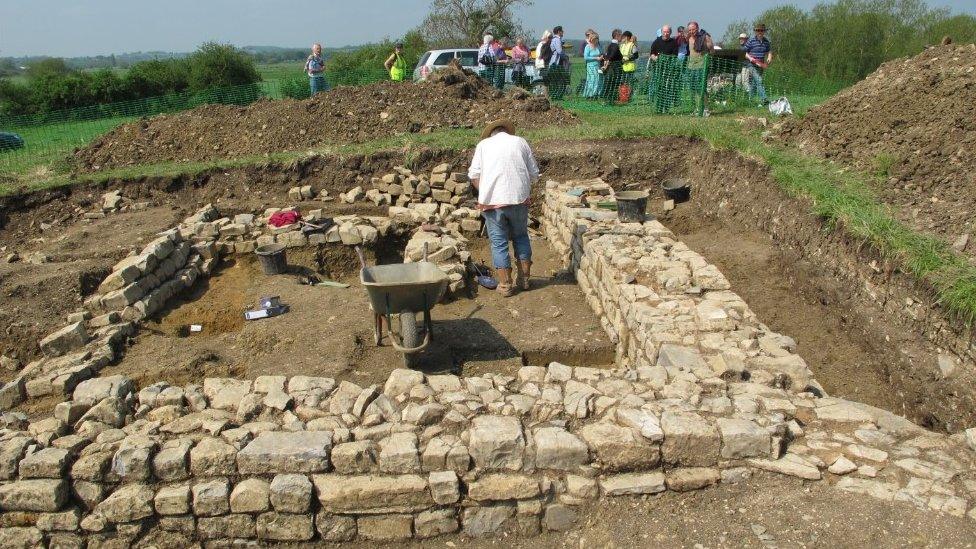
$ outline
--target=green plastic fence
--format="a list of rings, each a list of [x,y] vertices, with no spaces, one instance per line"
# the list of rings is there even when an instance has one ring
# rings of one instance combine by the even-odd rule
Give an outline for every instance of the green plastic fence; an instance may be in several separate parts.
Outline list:
[[[758,72],[743,71],[742,62],[708,55],[697,64],[682,58],[661,56],[658,60],[640,59],[634,72],[624,72],[621,67],[602,68],[575,60],[569,67],[549,69],[534,77],[513,78],[511,69],[487,69],[481,75],[494,85],[506,88],[518,85],[534,93],[545,94],[565,107],[580,110],[612,109],[624,113],[701,115],[755,108],[760,104]],[[17,148],[11,139],[0,139],[0,174],[30,175],[32,171],[64,162],[75,148],[83,146],[120,124],[142,117],[182,111],[206,104],[247,105],[259,99],[306,98],[310,96],[308,79],[303,75],[291,78],[193,93],[176,94],[28,116],[0,116],[0,132],[14,132],[22,138],[24,146]],[[329,85],[360,85],[387,79],[386,71],[380,69],[367,71],[326,72]],[[767,98],[774,99],[794,89],[787,76],[771,70],[761,76]]]

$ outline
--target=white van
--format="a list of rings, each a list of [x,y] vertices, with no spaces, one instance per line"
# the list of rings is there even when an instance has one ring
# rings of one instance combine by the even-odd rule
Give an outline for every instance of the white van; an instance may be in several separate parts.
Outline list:
[[[478,58],[478,49],[472,48],[460,48],[456,49],[444,49],[427,51],[421,56],[413,73],[414,81],[423,81],[436,70],[443,69],[454,60],[458,59],[463,68],[472,70],[477,73],[479,69]],[[538,71],[531,61],[526,66],[526,76],[533,87],[539,84]],[[506,84],[513,84],[511,67],[506,67]]]

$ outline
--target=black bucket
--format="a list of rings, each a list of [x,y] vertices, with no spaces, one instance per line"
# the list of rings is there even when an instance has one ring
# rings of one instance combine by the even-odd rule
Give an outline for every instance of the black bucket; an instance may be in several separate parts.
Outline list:
[[[619,220],[624,223],[643,223],[646,218],[646,212],[647,202],[649,194],[645,191],[625,191],[616,193],[615,197],[617,205],[617,211]]]
[[[275,243],[257,247],[255,252],[259,259],[265,274],[270,275],[282,274],[286,269],[287,265],[285,244]]]
[[[690,197],[690,186],[688,182],[682,179],[672,179],[662,182],[661,186],[666,197],[676,203],[680,203],[688,201]]]

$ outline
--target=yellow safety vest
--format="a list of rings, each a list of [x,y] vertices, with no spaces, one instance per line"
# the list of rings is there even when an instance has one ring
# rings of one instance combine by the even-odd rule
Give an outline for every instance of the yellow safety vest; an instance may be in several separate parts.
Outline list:
[[[398,82],[403,81],[406,75],[406,63],[401,55],[394,53],[396,59],[390,70],[391,80]]]
[[[631,60],[629,59],[633,52],[636,46],[633,42],[627,42],[620,45],[620,52],[624,60],[622,67],[623,72],[636,72],[636,60]]]

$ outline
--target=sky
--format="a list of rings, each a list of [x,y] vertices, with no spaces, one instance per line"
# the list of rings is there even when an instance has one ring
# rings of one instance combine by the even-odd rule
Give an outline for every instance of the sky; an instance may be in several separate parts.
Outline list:
[[[238,45],[304,47],[316,41],[329,46],[355,45],[399,36],[422,21],[431,2],[427,0],[0,0],[0,56],[45,55],[67,57],[143,51],[191,51],[206,40]],[[640,0],[612,0],[604,3],[591,0],[536,0],[533,6],[519,9],[519,14],[527,27],[538,31],[561,23],[569,37],[579,37],[589,26],[605,33],[615,26],[626,27],[643,39],[664,23],[681,24],[695,18],[711,33],[721,37],[728,23],[739,18],[751,19],[768,7],[789,3],[808,10],[817,0],[699,0],[693,3]],[[930,7],[950,7],[954,12],[976,14],[976,0],[929,0]]]

